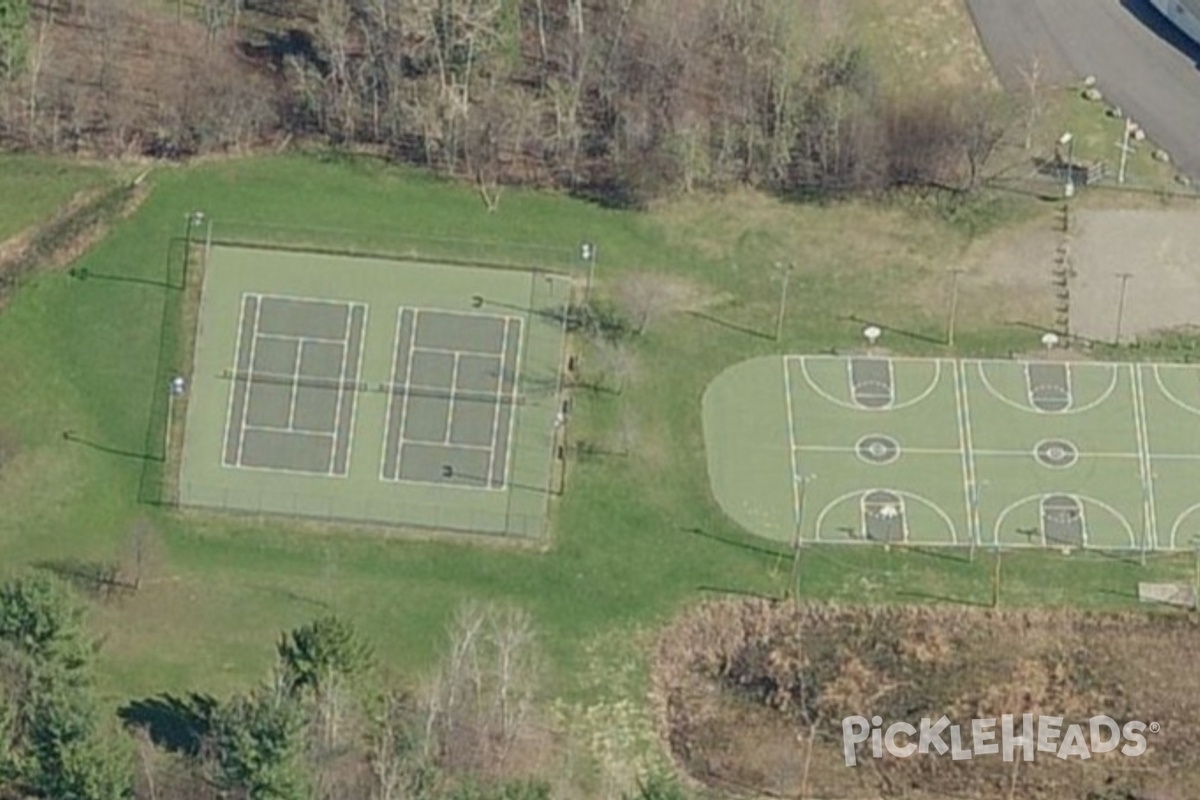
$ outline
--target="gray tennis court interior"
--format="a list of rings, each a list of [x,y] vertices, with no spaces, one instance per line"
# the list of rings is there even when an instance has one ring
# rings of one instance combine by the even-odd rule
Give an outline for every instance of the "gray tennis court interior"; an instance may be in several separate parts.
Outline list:
[[[235,367],[227,377],[235,383],[229,397],[223,454],[224,466],[335,476],[346,476],[367,312],[364,304],[247,293],[242,296]]]
[[[381,474],[384,480],[482,488],[496,490],[505,488],[509,469],[508,458],[515,420],[522,327],[522,320],[515,317],[409,308],[401,308],[398,315]]]

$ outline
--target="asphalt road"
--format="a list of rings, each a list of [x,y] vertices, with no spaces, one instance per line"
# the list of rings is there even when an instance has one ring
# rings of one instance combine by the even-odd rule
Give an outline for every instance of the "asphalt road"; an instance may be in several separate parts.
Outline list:
[[[1122,108],[1147,131],[1149,136],[1170,153],[1180,171],[1200,180],[1200,46],[1190,41],[1144,0],[966,0],[989,57],[1003,85],[1016,89],[1024,85],[1022,74],[1037,56],[1045,81],[1061,85],[1093,74],[1106,98]]]

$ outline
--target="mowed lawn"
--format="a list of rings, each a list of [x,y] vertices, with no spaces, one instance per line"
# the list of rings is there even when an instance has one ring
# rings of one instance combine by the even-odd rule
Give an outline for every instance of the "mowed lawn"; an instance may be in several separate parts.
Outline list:
[[[92,273],[134,279],[77,281],[61,273],[41,275],[18,294],[0,319],[0,431],[19,442],[17,456],[0,471],[0,564],[10,567],[53,560],[111,560],[127,546],[135,520],[144,516],[162,532],[166,550],[137,596],[96,604],[93,619],[103,643],[104,687],[114,700],[185,688],[224,693],[266,674],[278,632],[319,614],[337,612],[362,625],[390,669],[412,676],[435,660],[454,610],[467,598],[519,604],[534,613],[550,660],[553,692],[578,692],[596,644],[644,632],[685,603],[721,592],[783,592],[789,565],[777,550],[740,532],[718,510],[707,487],[699,402],[706,384],[725,367],[754,355],[854,347],[859,326],[846,318],[881,311],[927,338],[894,337],[888,344],[900,351],[937,354],[941,306],[914,304],[911,292],[933,279],[968,244],[965,235],[928,212],[865,206],[796,207],[752,196],[686,200],[639,216],[549,194],[510,192],[491,215],[471,190],[370,161],[293,156],[157,171],[151,198],[80,262]],[[579,390],[571,436],[608,454],[573,458],[564,499],[555,507],[554,540],[546,550],[519,550],[467,539],[423,541],[293,523],[165,513],[136,503],[146,435],[157,364],[168,244],[194,208],[218,220],[359,229],[367,236],[395,233],[514,240],[573,247],[585,236],[599,243],[599,292],[612,292],[634,273],[666,274],[689,288],[690,305],[655,317],[633,344],[636,367],[623,392]],[[991,561],[857,549],[804,551],[801,588],[807,596],[862,602],[988,601]],[[1004,558],[1004,601],[1009,604],[1129,605],[1136,581],[1152,574],[1188,574],[1190,559],[1144,567],[1103,557],[1034,554]],[[965,351],[986,353],[1027,346],[1028,332],[975,322],[987,316],[964,313],[959,342]],[[744,331],[771,331],[779,287],[768,266],[781,250],[798,263],[784,343]],[[595,370],[595,355],[585,349],[585,370]]]
[[[49,159],[20,155],[0,155],[0,244],[28,227],[52,214],[64,204],[78,191],[102,183],[113,171],[105,167],[85,165],[62,159]]]

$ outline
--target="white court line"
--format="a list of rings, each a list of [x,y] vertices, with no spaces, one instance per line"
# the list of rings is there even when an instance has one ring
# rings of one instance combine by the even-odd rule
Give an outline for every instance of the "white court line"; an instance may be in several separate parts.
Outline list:
[[[965,368],[958,371],[962,386],[962,409],[967,447],[968,459],[972,483],[974,507],[973,515],[974,533],[974,544],[981,544],[982,532],[979,504],[979,489],[977,471],[976,456],[979,451],[975,449],[973,437],[973,422],[971,416],[970,406],[969,385]],[[959,366],[958,361],[955,368]]]
[[[337,344],[344,342],[344,339],[340,340],[335,338],[331,338],[306,334],[302,335],[271,333],[263,333],[259,332],[259,339],[285,341],[295,341],[298,339],[307,339],[318,343]]]
[[[397,309],[394,340],[391,356],[390,380],[388,384],[386,421],[380,463],[380,480],[394,481],[399,473],[399,460],[401,447],[402,429],[396,437],[395,472],[390,477],[385,473],[386,467],[387,450],[392,437],[392,425],[397,424],[403,425],[403,413],[398,421],[394,418],[393,410],[397,380],[396,372],[398,364],[401,331],[406,307],[401,306]],[[411,349],[416,330],[415,313],[410,333],[409,348],[406,367],[407,373],[411,372],[412,358]]]
[[[1151,514],[1147,489],[1149,477],[1149,470],[1146,463],[1146,444],[1143,435],[1138,405],[1138,391],[1135,371],[1130,364],[1129,370],[1131,393],[1136,437],[1139,450],[1139,467],[1142,495],[1142,535],[1143,547],[1149,538],[1151,527]]]
[[[1157,512],[1154,485],[1153,458],[1153,448],[1150,440],[1143,383],[1140,368],[1132,363],[1130,369],[1134,381],[1135,393],[1134,401],[1136,414],[1140,422],[1142,437],[1143,459],[1145,466],[1146,483],[1144,489],[1147,495],[1147,503],[1149,514],[1149,528],[1144,546],[1148,549],[1158,549]]]
[[[1067,406],[1065,410],[1069,411],[1074,409],[1074,391],[1073,393],[1074,381],[1070,363],[1066,362],[1064,365],[1066,380],[1066,386]]]
[[[796,459],[797,445],[795,432],[794,409],[788,358],[784,357],[783,362],[785,400],[787,419],[787,428],[789,440],[789,455],[791,467],[791,479],[793,499],[793,524],[797,529],[801,520],[801,503],[799,483],[800,476]],[[804,357],[800,357],[802,366]],[[797,530],[798,535],[803,533]],[[819,528],[816,535],[819,536]]]
[[[337,395],[334,413],[334,429],[335,435],[330,447],[328,472],[332,475],[336,464],[336,450],[340,440],[336,435],[341,419],[341,412],[346,392],[346,369],[349,352],[349,344],[353,322],[355,305],[351,305],[347,310],[346,321],[341,348],[342,352]]]
[[[1166,367],[1188,369],[1195,371],[1196,367],[1190,367],[1183,365],[1169,365],[1151,364],[1152,370],[1155,377],[1155,381],[1161,393],[1171,402],[1187,412],[1193,414],[1200,415],[1200,408],[1197,408],[1181,400],[1170,390],[1166,386],[1163,382],[1160,367]]]
[[[502,406],[499,400],[503,390],[503,383],[507,362],[508,344],[510,333],[510,323],[507,319],[504,324],[499,368],[497,373],[496,386],[497,401],[494,408],[492,430],[490,440],[490,451],[488,461],[487,473],[488,485],[491,485],[494,475],[496,456],[495,450],[499,429],[499,422]],[[515,414],[515,408],[509,412]]]
[[[244,429],[248,432],[256,432],[286,434],[309,437],[334,438],[336,434],[326,431],[320,431],[291,428],[283,428],[266,425],[247,424]]]
[[[306,339],[298,336],[297,341],[296,354],[293,367],[293,373],[291,377],[291,391],[288,416],[288,429],[294,429],[294,423],[295,411],[298,395],[300,376],[300,370]]]
[[[230,386],[225,425],[222,440],[222,465],[235,466],[228,461],[228,441],[231,430],[233,406],[238,386],[236,377]],[[233,363],[235,377],[239,361],[244,329],[247,293],[243,293],[241,297],[238,322],[236,332],[235,351]],[[243,402],[249,401],[247,396]],[[240,456],[240,449],[237,454]],[[257,313],[257,303],[255,309]]]
[[[889,378],[889,396],[888,407],[894,406],[897,393],[894,371],[894,366],[891,360],[887,359],[886,361]]]
[[[235,466],[242,467],[242,451],[244,443],[248,413],[252,393],[254,359],[258,337],[258,328],[262,313],[262,299],[259,295],[255,307],[256,311],[254,319],[248,365],[245,396],[240,424],[238,445]]]
[[[974,494],[977,490],[972,465],[969,460],[969,446],[967,440],[967,423],[964,416],[965,402],[963,394],[964,388],[961,384],[959,367],[956,361],[953,365],[953,375],[954,379],[961,459],[961,464],[963,472],[963,484],[966,507],[967,534],[972,542],[977,541],[975,529],[975,511],[976,503]]]
[[[500,358],[502,354],[496,351],[461,350],[455,349],[429,347],[420,345],[414,345],[414,352],[424,352],[456,356],[463,355],[492,358]],[[512,318],[505,318],[505,324],[507,324],[507,320]]]
[[[900,455],[914,455],[956,456],[964,453],[964,450],[948,448],[929,448],[901,447]],[[968,451],[974,455],[989,457],[1006,457],[1035,458],[1034,452],[1029,450],[993,450],[972,448]],[[827,446],[823,445],[797,445],[795,450],[815,453],[854,454],[858,452],[856,447],[840,445]],[[1132,459],[1139,458],[1140,454],[1136,452],[1103,452],[1095,453],[1083,451],[1078,454],[1080,460],[1095,459]],[[1200,459],[1199,455],[1178,456],[1183,459]]]
[[[1096,408],[1108,400],[1115,390],[1119,380],[1118,367],[1128,366],[1124,364],[1119,365],[1106,362],[1088,362],[1088,367],[1104,367],[1109,369],[1111,373],[1110,383],[1106,390],[1095,399],[1085,405],[1067,408],[1062,411],[1045,411],[1030,404],[1023,405],[997,389],[988,376],[984,365],[1020,366],[1026,374],[1025,383],[1028,400],[1029,388],[1028,369],[1029,365],[1048,365],[1061,366],[1060,362],[1030,361],[1006,361],[994,359],[976,360],[963,361],[964,365],[969,362],[975,365],[980,380],[987,391],[998,401],[1015,409],[1031,413],[1049,416],[1061,416],[1081,414]]]
[[[287,295],[268,293],[257,293],[261,303],[262,299],[268,299],[301,304],[311,304],[349,307],[355,304],[350,301],[337,299]],[[303,337],[294,335],[268,333],[260,335],[265,337],[280,338],[306,338],[324,342],[338,342],[338,339],[305,334]]]
[[[354,432],[358,408],[357,400],[358,392],[351,392],[351,416],[349,426],[345,433],[349,438],[347,445],[345,464],[345,468],[341,473],[337,473],[341,478],[349,475],[355,437]],[[362,367],[366,345],[367,326],[369,314],[369,305],[360,303],[356,305],[363,307],[362,323],[360,327],[358,360],[355,381],[359,382],[362,378]],[[349,339],[346,344],[348,349]]]
[[[508,438],[506,444],[504,481],[496,490],[505,490],[511,483],[512,454],[515,448],[513,436],[515,422],[518,412],[516,401],[522,371],[522,358],[525,339],[524,319],[515,317],[509,317],[517,326],[518,341],[514,367],[515,374],[510,398],[512,402],[510,406]],[[554,401],[556,405],[562,401],[557,396]],[[488,489],[492,488],[489,481]]]
[[[456,352],[453,357],[450,389],[447,404],[446,431],[443,443],[447,445],[451,444],[451,439],[455,398],[454,393],[457,387],[460,359],[460,355]]]

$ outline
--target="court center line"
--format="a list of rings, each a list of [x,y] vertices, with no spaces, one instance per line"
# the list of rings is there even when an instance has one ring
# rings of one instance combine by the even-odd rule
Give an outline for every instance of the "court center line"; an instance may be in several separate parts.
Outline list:
[[[462,350],[432,347],[420,345],[413,345],[413,352],[420,352],[459,356],[463,355],[492,358],[498,358],[503,355],[499,352],[494,351]],[[507,320],[513,318],[504,318]]]
[[[1148,544],[1150,549],[1157,549],[1158,545],[1157,514],[1157,505],[1154,485],[1153,456],[1153,447],[1151,442],[1146,411],[1146,405],[1142,372],[1139,366],[1131,363],[1130,368],[1134,374],[1136,389],[1136,395],[1135,399],[1142,430],[1142,443],[1147,480],[1146,489],[1148,496],[1149,519],[1150,523]]]
[[[785,401],[791,472],[791,486],[793,498],[793,523],[797,538],[803,533],[800,529],[801,516],[801,503],[799,483],[799,472],[796,458],[797,446],[795,431],[794,408],[790,376],[789,357],[785,356],[783,360],[783,370]],[[819,529],[814,538],[819,539]],[[851,380],[851,392],[853,393],[853,384]],[[804,357],[800,355],[801,363]]]
[[[394,481],[398,472],[398,462],[396,472],[391,475],[387,475],[387,453],[392,437],[392,427],[395,422],[393,415],[393,410],[396,388],[397,369],[399,357],[400,339],[405,309],[402,305],[397,311],[395,319],[395,331],[391,353],[391,365],[389,381],[387,385],[387,394],[385,418],[385,425],[379,471],[380,480]],[[397,437],[397,463],[399,455],[399,437]],[[411,363],[411,352],[409,358]]]
[[[341,419],[341,411],[346,391],[346,369],[349,353],[349,345],[354,316],[354,305],[350,304],[346,309],[346,321],[341,348],[342,352],[338,387],[335,404],[334,417],[334,429],[335,437],[331,443],[327,473],[332,476],[335,472],[336,462],[336,451],[340,440],[336,435]]]
[[[230,386],[230,392],[227,405],[227,410],[224,433],[222,440],[222,465],[233,466],[237,463],[231,464],[228,460],[228,442],[231,430],[234,401],[238,387],[235,379]],[[237,329],[237,337],[233,365],[235,375],[240,362],[240,353],[244,336],[246,301],[250,294],[242,293]],[[243,405],[249,400],[247,395],[243,400]],[[240,456],[240,442],[239,449],[235,455]],[[255,307],[257,313],[257,300]]]
[[[358,392],[351,392],[351,413],[349,426],[346,432],[348,438],[345,461],[345,468],[339,475],[344,477],[349,474],[355,438],[354,433],[358,408],[357,400]],[[362,308],[363,312],[359,328],[359,349],[356,368],[355,383],[362,379],[362,367],[366,345],[366,336],[368,329],[367,325],[369,317],[369,305],[361,303],[355,305]],[[353,314],[353,304],[350,312]]]
[[[297,346],[295,359],[293,367],[291,392],[289,404],[288,421],[288,429],[294,429],[294,424],[295,410],[298,396],[300,376],[300,370],[304,348],[306,340],[302,337],[297,337]]]
[[[961,371],[958,362],[952,362],[959,436],[961,455],[962,476],[966,508],[967,535],[971,542],[977,542],[978,538],[974,515],[975,507],[974,494],[977,490],[974,474],[965,415],[965,388],[961,383]]]
[[[1150,508],[1149,489],[1149,470],[1146,457],[1146,444],[1142,428],[1139,406],[1137,376],[1135,365],[1131,364],[1127,366],[1129,371],[1132,402],[1136,436],[1139,450],[1139,469],[1141,481],[1142,497],[1142,549],[1145,550],[1151,534],[1151,525],[1152,513]]]
[[[971,417],[969,387],[965,365],[959,365],[962,382],[962,409],[967,449],[967,455],[973,494],[973,510],[972,519],[974,526],[975,544],[982,544],[982,529],[979,504],[979,488],[976,459],[976,455],[981,452],[975,449],[973,434],[973,421]]]
[[[245,426],[245,430],[249,432],[278,433],[276,434],[290,434],[298,436],[312,436],[326,438],[333,438],[336,436],[333,432],[309,430],[293,428],[283,428],[266,425],[249,424]]]
[[[454,416],[455,392],[457,388],[460,359],[460,355],[456,352],[453,356],[452,367],[451,380],[447,405],[446,429],[443,444],[450,445]]]
[[[1034,459],[1035,455],[1032,450],[999,450],[977,449],[972,447],[970,451],[972,455],[991,457],[1017,457]],[[922,455],[955,456],[962,454],[964,450],[951,448],[930,448],[902,447],[899,455]],[[817,445],[797,445],[795,450],[819,453],[837,453],[854,454],[858,452],[856,447],[840,445],[829,446]],[[1136,459],[1141,457],[1137,452],[1103,452],[1095,453],[1084,451],[1079,454],[1080,460],[1093,459]],[[1200,455],[1183,455],[1176,458],[1189,459],[1200,459]]]
[[[499,421],[501,414],[502,405],[500,401],[503,391],[503,383],[507,365],[508,344],[511,327],[510,321],[506,319],[504,323],[500,362],[496,378],[496,401],[493,412],[493,423],[490,438],[490,451],[488,459],[487,476],[489,487],[494,477],[496,458],[495,449],[499,431]],[[514,408],[510,413],[516,413]]]
[[[340,339],[309,334],[260,333],[258,338],[268,340],[293,341],[301,338],[316,342],[334,344],[343,343],[345,339]]]
[[[255,312],[248,363],[245,398],[240,421],[239,438],[235,466],[242,467],[242,458],[248,413],[251,397],[254,373],[254,362],[257,346],[259,325],[262,315],[262,295],[256,295]]]

